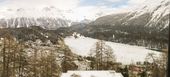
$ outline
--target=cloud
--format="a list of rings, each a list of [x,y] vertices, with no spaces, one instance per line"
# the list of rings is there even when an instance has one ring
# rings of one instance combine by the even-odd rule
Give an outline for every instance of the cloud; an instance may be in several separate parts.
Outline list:
[[[130,5],[138,5],[144,2],[145,1],[147,0],[129,0],[128,3]]]
[[[73,16],[78,18],[74,18],[76,19],[81,19],[81,20],[85,18],[86,19],[90,19],[94,20],[94,19],[103,15],[105,15],[111,12],[113,12],[113,9],[111,8],[103,7],[92,6],[88,6],[84,7],[79,7],[75,9],[74,10],[74,15]],[[76,16],[77,15],[79,16]]]
[[[105,1],[114,2],[118,2],[123,0],[107,0]]]
[[[61,10],[69,11],[70,10],[73,12],[71,13],[65,13],[65,17],[66,17],[73,20],[77,20],[79,21],[84,19],[84,18],[88,19],[92,19],[93,20],[101,16],[110,14],[117,13],[127,12],[131,10],[134,6],[138,5],[144,1],[145,0],[0,0],[0,11],[2,7],[3,8],[9,8],[13,9],[24,8],[41,8],[39,9],[46,7],[52,6]],[[85,6],[82,4],[87,4],[87,5]],[[90,5],[89,6],[88,4],[93,3]]]
[[[60,9],[65,9],[63,10],[70,9],[77,7],[79,3],[79,0],[7,0],[1,3],[3,6],[3,7],[18,8],[30,8],[35,7],[33,8],[37,7],[36,8],[48,6],[54,6]]]

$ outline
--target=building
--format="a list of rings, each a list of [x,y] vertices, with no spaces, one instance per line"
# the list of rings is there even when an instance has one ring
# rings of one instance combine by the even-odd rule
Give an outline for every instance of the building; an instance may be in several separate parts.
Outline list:
[[[120,73],[117,73],[114,71],[109,70],[105,71],[96,71],[90,70],[92,71],[69,71],[65,73],[62,73],[61,77],[122,77],[124,76]]]

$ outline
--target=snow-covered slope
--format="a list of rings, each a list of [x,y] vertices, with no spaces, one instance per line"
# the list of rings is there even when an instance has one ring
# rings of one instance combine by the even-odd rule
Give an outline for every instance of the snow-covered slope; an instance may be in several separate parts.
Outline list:
[[[167,28],[169,24],[170,4],[170,0],[145,0],[144,2],[140,3],[140,4],[135,6],[134,9],[126,13],[122,13],[109,15],[101,17],[97,19],[91,24],[99,25],[103,24],[108,25],[118,26],[122,25],[125,26],[123,25],[130,26],[128,25],[133,26],[140,26],[153,27],[155,28],[156,26],[156,29],[161,30]]]
[[[152,48],[156,47],[161,49],[162,48],[167,48],[168,42],[169,21],[170,13],[170,0],[145,0],[144,2],[138,5],[136,5],[135,9],[126,13],[123,13],[113,14],[101,17],[92,22],[88,25],[87,26],[82,28],[78,28],[77,31],[85,36],[91,37],[99,39],[100,38],[95,35],[98,33],[100,33],[98,35],[104,36],[103,40],[115,41],[125,43],[138,45],[151,47]],[[115,39],[112,38],[113,34],[115,35]],[[142,1],[144,0],[140,0]],[[143,45],[142,43],[143,41]]]
[[[13,27],[15,28],[20,27],[36,26],[40,26],[44,28],[51,29],[55,29],[59,27],[66,27],[71,25],[71,20],[68,18],[65,17],[70,13],[72,12],[70,11],[60,10],[56,8],[51,6],[52,7],[36,8],[26,8],[10,9],[11,8],[0,9],[0,28]]]
[[[67,27],[69,26],[71,22],[69,20],[65,20],[58,18],[49,18],[45,17],[37,18],[32,18],[22,17],[18,17],[16,18],[4,19],[0,19],[0,28],[10,28],[8,27],[13,28],[26,27],[35,26],[39,26],[45,29],[56,29],[60,27]]]
[[[124,64],[129,64],[140,61],[142,62],[146,60],[145,59],[148,53],[156,53],[154,54],[159,55],[160,53],[155,51],[149,50],[144,47],[136,46],[129,45],[125,44],[110,42],[106,42],[107,45],[111,46],[114,51],[114,53],[116,57],[118,62],[122,62]],[[75,38],[71,36],[66,38],[65,39],[66,46],[67,44],[72,51],[73,52],[79,55],[86,56],[88,56],[90,52],[90,50],[95,44],[98,40],[86,37],[83,37]]]
[[[149,14],[149,16],[145,18],[149,19],[148,20],[147,24],[144,26],[158,26],[156,27],[160,26],[164,27],[164,28],[168,26],[167,24],[169,24],[168,15],[169,13],[170,15],[170,9],[169,11],[170,7],[170,1],[168,0],[147,0],[145,1],[138,6],[137,7],[136,9],[131,12],[128,16],[130,16],[130,19],[128,20],[132,20],[137,18],[143,15]]]

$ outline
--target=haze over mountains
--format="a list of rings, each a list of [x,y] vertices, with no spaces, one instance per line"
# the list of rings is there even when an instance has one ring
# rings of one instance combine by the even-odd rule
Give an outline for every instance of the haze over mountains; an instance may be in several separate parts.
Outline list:
[[[73,30],[71,31],[76,31],[86,36],[95,38],[100,39],[100,38],[96,36],[101,35],[105,37],[101,39],[110,41],[128,43],[137,45],[135,44],[145,45],[145,43],[156,44],[160,44],[159,47],[166,47],[168,40],[169,14],[170,13],[169,9],[170,5],[170,1],[168,0],[155,0],[149,1],[147,0],[142,3],[136,6],[137,7],[133,10],[125,12],[116,13],[109,15],[103,16],[98,18],[94,21],[88,19],[80,20],[77,22],[69,16],[73,15],[73,10],[61,10],[53,6],[37,8],[13,8],[1,9],[0,24],[0,28],[17,28],[24,27],[39,26],[45,29],[51,30],[55,30],[61,27],[63,27]],[[162,45],[162,44],[166,44],[166,45]],[[68,31],[70,30],[65,29]],[[98,14],[100,13],[95,13]],[[113,37],[114,34],[114,39]]]
[[[1,28],[6,27],[21,27],[36,26],[40,26],[47,29],[56,29],[60,27],[66,27],[71,26],[71,23],[76,21],[69,16],[73,15],[73,10],[63,10],[59,9],[54,6],[47,6],[49,7],[33,8],[19,8],[15,9],[11,8],[2,9],[1,12],[0,20]],[[137,25],[150,26],[154,26],[160,29],[166,28],[167,27],[169,23],[168,18],[170,4],[169,0],[155,0],[149,1],[147,0],[137,6],[134,10],[120,13],[121,14],[117,13],[112,15],[104,16],[99,18],[94,22],[91,23],[95,24],[99,24],[120,25]]]

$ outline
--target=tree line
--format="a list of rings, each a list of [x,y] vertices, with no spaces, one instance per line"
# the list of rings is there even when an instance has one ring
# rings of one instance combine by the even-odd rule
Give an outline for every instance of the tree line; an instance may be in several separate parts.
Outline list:
[[[67,72],[65,71],[75,69],[77,68],[75,64],[72,59],[71,51],[62,41],[61,43],[54,46],[48,46],[43,48],[36,46],[38,44],[29,43],[28,45],[24,42],[20,42],[9,34],[7,34],[2,38],[1,38],[0,51],[0,77],[60,77],[60,76],[62,72]],[[59,55],[63,54],[62,55],[62,56]]]

